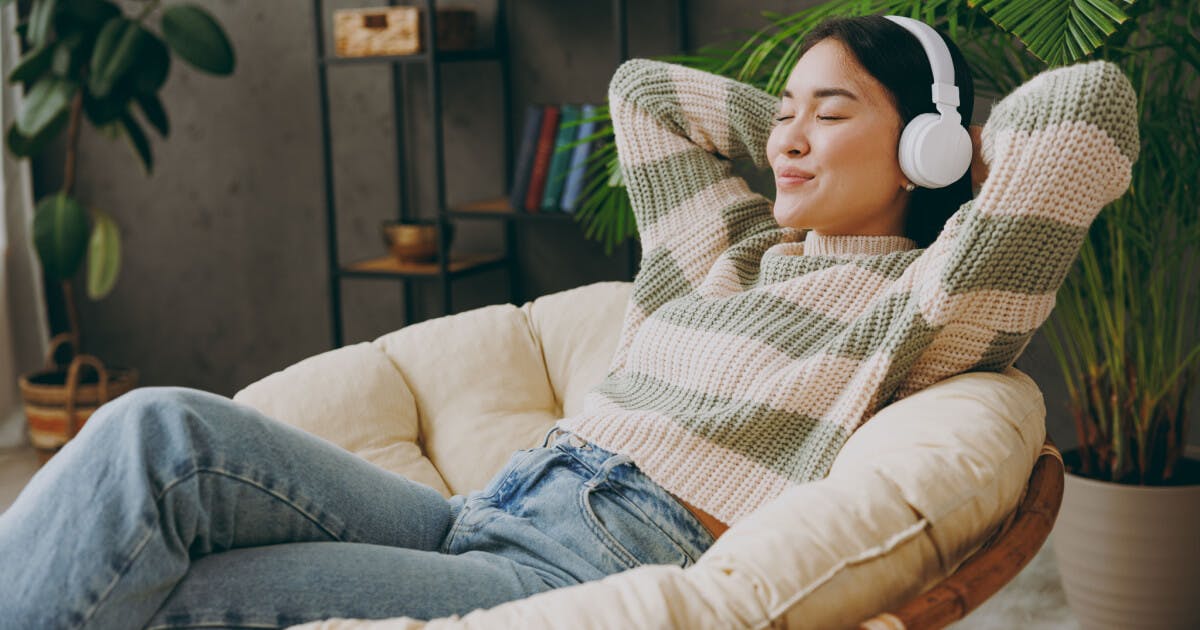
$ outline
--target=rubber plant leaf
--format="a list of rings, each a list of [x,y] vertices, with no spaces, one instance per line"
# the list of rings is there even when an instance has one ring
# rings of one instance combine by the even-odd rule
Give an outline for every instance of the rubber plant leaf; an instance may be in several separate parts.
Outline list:
[[[76,273],[83,259],[87,243],[89,228],[86,210],[74,199],[62,192],[41,199],[35,210],[33,223],[34,243],[47,277],[58,280],[69,279]]]
[[[111,216],[104,212],[93,209],[94,223],[87,251],[88,260],[87,275],[87,293],[90,299],[98,300],[108,295],[115,285],[119,274],[121,259],[121,244],[118,228]]]
[[[16,121],[18,130],[26,137],[36,136],[58,116],[69,108],[71,100],[78,86],[70,80],[48,75],[37,81],[29,92]]]
[[[186,61],[200,70],[217,75],[227,75],[232,73],[235,67],[235,58],[233,48],[219,23],[205,10],[197,6],[185,4],[168,7],[162,12],[161,31],[171,49]]]
[[[138,53],[142,37],[141,29],[137,23],[123,17],[116,17],[105,23],[98,36],[92,53],[88,88],[94,97],[101,99],[109,95],[115,85],[132,67]]]

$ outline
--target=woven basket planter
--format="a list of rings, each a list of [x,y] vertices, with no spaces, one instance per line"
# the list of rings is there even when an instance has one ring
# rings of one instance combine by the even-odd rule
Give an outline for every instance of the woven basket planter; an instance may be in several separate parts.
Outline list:
[[[42,465],[78,432],[97,408],[136,387],[138,373],[135,369],[106,367],[99,359],[90,355],[76,355],[67,366],[57,365],[54,359],[57,348],[64,343],[70,343],[70,336],[64,333],[53,338],[47,356],[45,369],[22,375],[19,380],[30,439]]]

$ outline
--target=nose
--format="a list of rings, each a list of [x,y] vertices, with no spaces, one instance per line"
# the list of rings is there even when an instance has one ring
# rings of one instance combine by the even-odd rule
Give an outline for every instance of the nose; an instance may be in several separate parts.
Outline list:
[[[798,123],[793,123],[786,131],[784,137],[784,148],[786,153],[790,156],[799,157],[807,154],[811,148],[805,132]]]

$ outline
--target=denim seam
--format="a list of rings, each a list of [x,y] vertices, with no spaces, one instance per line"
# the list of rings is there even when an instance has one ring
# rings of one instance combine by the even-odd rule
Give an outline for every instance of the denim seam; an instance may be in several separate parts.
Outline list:
[[[153,536],[154,532],[152,526],[146,526],[146,530],[141,539],[134,547],[134,549],[124,564],[119,570],[110,583],[91,605],[90,609],[85,612],[82,623],[78,627],[82,628],[89,623],[99,608],[119,582],[126,574],[138,556]]]
[[[230,628],[229,622],[220,621],[222,622],[202,622],[186,623],[181,625],[172,623],[163,625],[148,626],[143,630],[172,630],[192,628]],[[262,625],[255,623],[249,623],[239,622],[236,627],[241,628],[261,628],[269,630],[273,630],[281,627],[277,624],[268,624]]]
[[[316,526],[338,542],[346,542],[344,536],[336,534],[323,524],[318,517],[295,503],[294,499],[265,486],[260,481],[227,470],[210,468],[197,468],[186,475],[182,476],[166,485],[154,499],[157,504],[166,493],[181,483],[201,473],[207,473],[227,477],[245,483],[262,491],[280,500],[305,517]]]
[[[520,468],[533,452],[538,449],[522,449],[513,455],[520,454],[520,458],[515,460],[510,460],[506,465],[508,469],[500,480],[492,486],[491,490],[487,492],[482,492],[476,497],[479,499],[492,499],[497,497],[509,485],[513,478],[520,470]]]
[[[451,547],[456,536],[463,526],[464,518],[473,508],[469,506],[470,501],[466,501],[461,507],[442,543],[439,547],[438,553],[449,554]]]
[[[635,510],[641,515],[643,523],[648,525],[664,535],[676,548],[681,555],[688,560],[688,564],[693,564],[698,560],[687,552],[686,548],[683,544],[659,525],[637,505],[638,504],[620,491],[618,484],[610,483],[607,477],[593,485],[604,483],[630,507]],[[572,458],[592,474],[593,478],[599,474],[600,467],[596,467],[585,461],[568,448],[560,448],[559,450]],[[702,524],[692,515],[688,513],[697,526],[703,528]],[[627,464],[636,465],[631,459]],[[594,513],[589,506],[588,507],[589,513]],[[612,470],[613,467],[609,469],[608,474],[611,474]],[[679,509],[683,509],[683,505],[679,505]],[[600,527],[597,519],[597,527]],[[606,530],[606,534],[611,537]],[[617,465],[626,465],[624,463]]]
[[[197,468],[181,476],[165,485],[153,499],[161,514],[162,510],[161,502],[166,493],[181,483],[202,473],[207,473],[225,476],[248,484],[261,490],[266,493],[279,499],[307,518],[320,529],[338,541],[343,541],[342,537],[333,533],[305,510],[294,504],[291,499],[263,486],[258,482],[227,471]],[[128,559],[104,591],[96,600],[84,616],[84,624],[91,620],[98,609],[120,580],[124,578],[126,574],[141,552],[154,534],[153,526],[147,526],[147,530],[130,555]]]
[[[584,521],[597,537],[602,544],[612,552],[626,569],[636,568],[640,563],[634,555],[630,552],[605,528],[601,524],[590,504],[589,497],[596,486],[587,482],[583,487],[582,491],[578,493],[578,504],[583,513]]]
[[[630,508],[635,510],[641,515],[643,523],[648,524],[667,538],[675,546],[677,551],[691,562],[695,561],[680,542],[665,529],[661,526],[631,499],[622,492],[617,484],[607,484],[612,492],[621,498]]]

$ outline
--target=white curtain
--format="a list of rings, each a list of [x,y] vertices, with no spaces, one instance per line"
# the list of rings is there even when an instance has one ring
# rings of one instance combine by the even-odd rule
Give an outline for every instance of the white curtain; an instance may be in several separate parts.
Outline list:
[[[16,160],[3,148],[3,177],[0,181],[0,205],[4,219],[0,224],[0,350],[0,449],[28,444],[18,382],[19,374],[42,367],[49,334],[43,297],[41,273],[31,241],[33,202],[29,159]],[[21,54],[13,30],[17,22],[16,5],[14,1],[0,8],[0,109],[1,133],[7,132],[21,97],[20,86],[7,83],[6,78]]]

